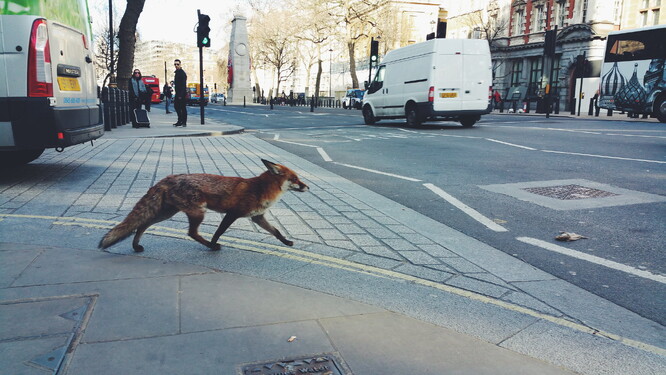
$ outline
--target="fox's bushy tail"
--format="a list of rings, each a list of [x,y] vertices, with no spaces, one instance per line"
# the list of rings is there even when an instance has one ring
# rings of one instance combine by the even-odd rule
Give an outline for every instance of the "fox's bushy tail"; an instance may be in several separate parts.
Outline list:
[[[101,249],[105,249],[127,238],[141,226],[151,222],[158,214],[162,208],[164,197],[164,189],[159,184],[150,188],[146,194],[138,201],[132,210],[124,220],[109,231],[101,240],[98,246]]]

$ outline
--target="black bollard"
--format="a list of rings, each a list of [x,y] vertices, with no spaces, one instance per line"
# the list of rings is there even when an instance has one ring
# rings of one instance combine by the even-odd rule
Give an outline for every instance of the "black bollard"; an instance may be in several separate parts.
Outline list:
[[[312,96],[311,101],[311,105],[310,112],[314,112],[315,103],[315,99],[314,96]]]
[[[101,96],[103,116],[103,119],[105,131],[111,131],[112,129],[111,127],[109,105],[109,88],[107,87],[103,87],[105,88],[102,88]]]

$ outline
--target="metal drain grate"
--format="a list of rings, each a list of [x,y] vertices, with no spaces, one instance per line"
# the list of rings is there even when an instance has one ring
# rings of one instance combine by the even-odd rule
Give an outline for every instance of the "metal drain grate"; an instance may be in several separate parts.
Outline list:
[[[531,193],[560,200],[573,200],[595,198],[602,198],[616,196],[620,195],[610,192],[578,185],[572,184],[570,185],[524,188],[522,189]]]

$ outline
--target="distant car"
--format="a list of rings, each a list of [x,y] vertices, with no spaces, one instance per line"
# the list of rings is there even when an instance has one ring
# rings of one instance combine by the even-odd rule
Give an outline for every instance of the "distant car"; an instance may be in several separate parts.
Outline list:
[[[216,103],[221,102],[222,104],[225,100],[225,95],[221,93],[216,93],[211,96],[211,101],[212,103]]]
[[[350,108],[361,109],[362,105],[364,93],[366,91],[359,89],[349,89],[346,94],[342,101],[342,105],[344,109]]]

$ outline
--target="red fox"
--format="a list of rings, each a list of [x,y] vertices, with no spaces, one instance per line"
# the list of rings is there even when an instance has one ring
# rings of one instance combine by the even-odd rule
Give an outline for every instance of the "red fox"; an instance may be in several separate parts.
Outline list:
[[[145,249],[139,243],[141,237],[148,227],[171,217],[180,211],[185,212],[189,221],[188,236],[213,250],[219,250],[220,246],[217,242],[219,238],[237,218],[247,217],[288,246],[293,246],[293,242],[287,239],[265,219],[264,214],[281,196],[287,189],[302,192],[308,191],[309,187],[300,180],[295,172],[284,166],[261,159],[268,170],[255,178],[228,177],[210,174],[181,174],[168,176],[149,189],[123,221],[108,232],[99,243],[99,247],[104,249],[128,237],[136,230],[132,245],[135,252],[141,252]],[[198,229],[204,218],[206,208],[222,213],[226,213],[210,242],[206,240],[198,233]]]

